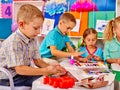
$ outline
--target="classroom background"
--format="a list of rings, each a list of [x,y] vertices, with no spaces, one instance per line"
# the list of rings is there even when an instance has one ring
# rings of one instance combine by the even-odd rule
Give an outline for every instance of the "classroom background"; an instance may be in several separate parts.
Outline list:
[[[49,31],[57,25],[60,15],[66,12],[72,13],[75,16],[77,23],[76,27],[68,34],[71,39],[76,46],[77,47],[79,39],[81,38],[83,33],[86,28],[94,28],[97,30],[99,39],[97,45],[103,48],[102,35],[103,35],[104,27],[105,27],[107,22],[117,16],[120,15],[120,1],[118,0],[100,0],[102,1],[96,0],[0,0],[0,41],[4,40],[5,39],[12,33],[17,29],[16,16],[17,11],[22,4],[28,3],[32,4],[36,6],[44,13],[45,19],[43,26],[43,29],[40,35],[38,35],[39,41],[40,43],[42,40]]]

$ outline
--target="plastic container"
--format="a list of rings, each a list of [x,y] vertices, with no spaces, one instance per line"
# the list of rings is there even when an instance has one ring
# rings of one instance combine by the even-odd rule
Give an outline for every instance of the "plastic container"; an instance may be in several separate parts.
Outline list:
[[[113,74],[116,74],[115,79],[116,81],[120,82],[120,65],[115,63],[111,64],[111,67]]]

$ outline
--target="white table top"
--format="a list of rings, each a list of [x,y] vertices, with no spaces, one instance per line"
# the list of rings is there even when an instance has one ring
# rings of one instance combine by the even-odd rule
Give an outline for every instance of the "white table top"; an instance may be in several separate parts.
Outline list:
[[[73,88],[65,89],[55,88],[47,84],[43,84],[42,80],[43,82],[42,78],[43,80],[43,77],[40,77],[40,78],[34,81],[32,86],[32,90],[114,90],[114,83],[112,83],[112,84],[108,86],[95,89],[86,89],[88,88],[74,86]],[[66,69],[71,69],[67,67],[72,67],[70,68],[74,69],[74,73],[76,69],[76,67],[72,66],[68,63],[70,61],[64,61],[60,63],[63,67],[64,65]],[[80,71],[78,72],[77,70],[76,72],[80,73],[82,71]],[[83,77],[81,76],[79,77],[77,78],[79,78]],[[80,75],[81,75],[82,74],[80,74]]]
[[[34,81],[32,86],[32,90],[114,90],[114,82],[112,85],[100,88],[94,89],[89,89],[82,87],[78,87],[74,86],[73,88],[65,89],[55,88],[47,84],[43,84],[42,79],[44,78],[42,77]]]

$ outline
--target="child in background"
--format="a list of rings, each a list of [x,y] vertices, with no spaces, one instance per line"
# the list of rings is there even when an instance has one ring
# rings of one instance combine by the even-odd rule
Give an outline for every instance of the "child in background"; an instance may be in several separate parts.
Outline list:
[[[68,34],[68,32],[72,30],[75,26],[76,25],[76,21],[73,15],[69,13],[64,13],[60,18],[58,24],[54,29],[49,32],[42,42],[40,47],[39,48],[41,55],[41,56],[44,60],[44,58],[49,58],[48,61],[45,61],[49,63],[50,59],[57,59],[58,62],[60,59],[61,58],[67,58],[72,56],[74,56],[72,57],[77,56],[81,54],[81,52],[74,52],[74,50],[70,43],[71,43],[70,39],[67,34]],[[68,52],[63,51],[64,48],[67,48],[68,50]]]
[[[116,63],[120,64],[120,15],[118,18],[117,16],[114,20],[110,20],[105,29],[104,34],[104,42],[105,40],[104,49],[104,60],[108,62],[109,64]]]
[[[10,35],[7,39],[2,42],[2,45],[0,49],[0,67],[3,67],[9,70],[11,73],[13,77],[15,87],[16,86],[32,86],[32,82],[38,78],[42,75],[47,75],[56,74],[58,75],[65,74],[65,70],[59,65],[49,65],[41,60],[37,45],[37,41],[35,37],[40,33],[40,30],[43,24],[44,18],[43,14],[42,13],[39,9],[34,6],[29,4],[24,4],[26,5],[22,5],[19,10],[17,16],[18,30]],[[9,85],[9,81],[7,77],[2,73],[0,71],[0,85]],[[30,62],[33,60],[35,64],[38,68],[32,67]]]
[[[103,61],[103,53],[102,49],[96,46],[97,38],[97,34],[96,30],[93,29],[93,28],[89,28],[85,30],[83,34],[83,43],[82,43],[80,48],[79,49],[80,52],[84,52],[86,53],[82,54],[78,57],[76,57],[77,60],[83,62],[90,62]]]

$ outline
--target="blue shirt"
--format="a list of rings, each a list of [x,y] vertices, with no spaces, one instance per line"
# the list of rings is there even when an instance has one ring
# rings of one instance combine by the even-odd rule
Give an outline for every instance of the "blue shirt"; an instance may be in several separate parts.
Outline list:
[[[62,49],[66,48],[66,43],[69,42],[70,42],[70,38],[66,35],[63,35],[58,28],[59,27],[55,27],[54,29],[49,32],[42,42],[39,48],[40,53],[42,58],[52,58],[53,57],[50,50],[50,46],[56,46],[58,50],[64,50]]]
[[[80,47],[79,52],[86,52],[80,55],[81,56],[84,58],[85,58],[89,55],[90,55],[89,51],[88,51],[87,47],[83,46],[84,47]],[[99,56],[102,61],[103,59],[103,52],[101,48],[97,47],[94,53],[93,54],[93,55],[98,56]],[[92,61],[95,61],[93,58]]]

